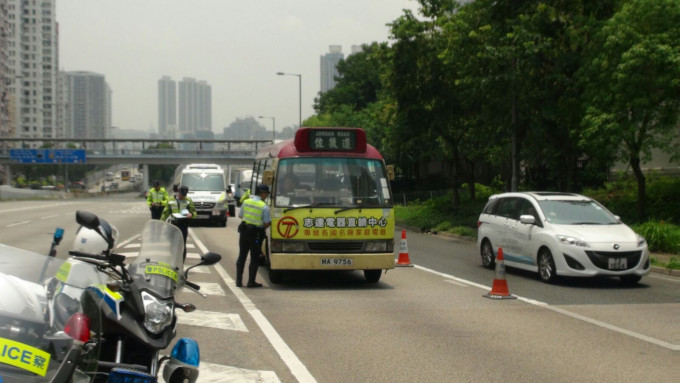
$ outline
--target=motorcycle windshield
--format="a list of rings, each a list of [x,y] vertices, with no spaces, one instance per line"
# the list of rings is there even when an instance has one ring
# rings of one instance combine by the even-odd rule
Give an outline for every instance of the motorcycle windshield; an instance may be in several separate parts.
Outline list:
[[[146,289],[155,293],[158,297],[167,299],[172,298],[176,289],[184,284],[183,263],[184,242],[182,233],[176,226],[159,220],[148,220],[142,232],[140,253],[137,258],[130,266],[129,271],[142,290]]]
[[[50,381],[60,370],[65,371],[72,364],[66,360],[66,354],[73,348],[81,351],[77,364],[78,368],[73,376],[88,382],[88,365],[92,371],[97,366],[90,362],[98,360],[99,349],[96,343],[89,338],[93,329],[100,328],[97,324],[98,317],[88,317],[85,313],[79,299],[61,299],[60,282],[70,266],[63,260],[0,244],[0,316],[0,376],[7,381],[30,381],[35,382]],[[65,325],[55,325],[53,319],[57,311],[70,312],[70,318]],[[94,277],[92,284],[104,284],[103,279]],[[81,342],[89,342],[86,348]],[[80,341],[74,343],[74,337]],[[101,275],[96,272],[90,275]]]

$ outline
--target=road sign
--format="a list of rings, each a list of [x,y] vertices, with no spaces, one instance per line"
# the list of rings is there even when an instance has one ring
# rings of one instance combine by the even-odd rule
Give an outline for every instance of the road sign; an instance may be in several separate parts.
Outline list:
[[[10,160],[24,164],[43,164],[86,163],[86,151],[83,149],[10,149]]]

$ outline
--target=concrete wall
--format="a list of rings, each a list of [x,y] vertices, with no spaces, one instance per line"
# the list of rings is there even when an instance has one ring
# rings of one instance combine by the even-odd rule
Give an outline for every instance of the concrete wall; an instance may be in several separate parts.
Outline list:
[[[16,188],[12,187],[8,185],[0,185],[0,200],[13,199],[47,198],[54,198],[63,199],[68,198],[69,194],[64,192],[47,190],[39,190]]]

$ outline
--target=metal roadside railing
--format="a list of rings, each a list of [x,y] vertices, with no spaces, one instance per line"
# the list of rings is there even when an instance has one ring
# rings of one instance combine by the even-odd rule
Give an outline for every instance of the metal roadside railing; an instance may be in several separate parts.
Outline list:
[[[431,190],[427,191],[419,191],[401,192],[397,192],[393,193],[393,198],[394,204],[403,206],[407,206],[410,204],[426,201],[445,194],[447,193],[447,190]]]

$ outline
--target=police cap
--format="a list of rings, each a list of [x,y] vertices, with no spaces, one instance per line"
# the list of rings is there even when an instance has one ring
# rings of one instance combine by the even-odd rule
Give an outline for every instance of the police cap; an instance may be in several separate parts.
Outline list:
[[[179,194],[183,196],[187,196],[189,191],[189,188],[190,187],[182,185],[184,186],[180,186],[179,190]]]
[[[269,194],[270,192],[268,185],[262,183],[257,185],[255,191],[255,192],[258,196],[259,194],[264,192]]]

